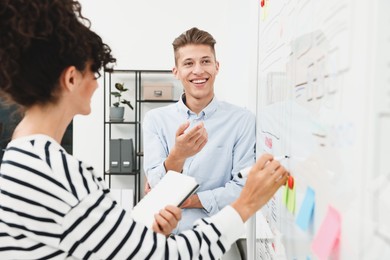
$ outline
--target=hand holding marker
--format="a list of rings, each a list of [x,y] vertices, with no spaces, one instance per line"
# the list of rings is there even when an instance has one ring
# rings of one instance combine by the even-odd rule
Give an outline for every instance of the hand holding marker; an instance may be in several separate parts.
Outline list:
[[[241,178],[246,178],[248,175],[252,167],[252,166],[245,168],[241,170],[238,174],[238,177]],[[288,182],[287,182],[290,189],[292,189],[294,184],[294,180],[292,176],[290,175],[288,178]],[[283,156],[275,156],[274,159],[280,161],[287,158],[291,158],[289,156],[285,155]]]
[[[241,170],[240,171],[238,174],[239,179],[240,178],[244,178],[247,177],[249,173],[251,168],[253,167],[251,166],[248,167]],[[290,157],[286,155],[284,156],[276,156],[272,159],[274,160],[278,160],[279,161],[286,158],[288,158]]]

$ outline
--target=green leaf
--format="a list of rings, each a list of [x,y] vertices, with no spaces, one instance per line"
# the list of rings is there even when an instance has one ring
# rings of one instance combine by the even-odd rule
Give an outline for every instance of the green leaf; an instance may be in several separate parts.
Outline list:
[[[121,97],[121,96],[120,92],[113,91],[115,92],[111,92],[111,96],[112,95],[115,97]]]
[[[128,105],[133,111],[133,106],[132,106],[130,101],[124,100],[122,100],[121,103],[124,104]]]
[[[119,91],[123,91],[124,87],[124,83],[120,84],[122,83],[115,83],[115,88],[119,90]]]

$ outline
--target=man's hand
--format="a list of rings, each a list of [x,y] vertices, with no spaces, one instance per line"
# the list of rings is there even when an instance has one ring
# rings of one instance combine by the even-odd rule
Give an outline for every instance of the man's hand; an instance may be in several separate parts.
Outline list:
[[[164,163],[166,170],[173,170],[178,172],[182,171],[184,163],[187,158],[192,156],[198,153],[206,144],[208,139],[208,135],[203,123],[203,122],[199,123],[191,129],[186,132],[190,124],[191,123],[187,122],[181,125],[180,125],[176,133],[175,144],[167,158]]]
[[[203,207],[201,203],[197,194],[193,194],[186,200],[184,202],[181,206],[181,208],[203,208]]]
[[[176,133],[175,145],[172,151],[177,156],[187,158],[194,155],[200,151],[205,145],[207,143],[208,135],[203,122],[202,122],[185,132],[191,123],[187,122],[181,125],[180,125]]]
[[[145,195],[149,193],[151,190],[150,184],[148,182],[146,178],[145,177],[144,192]]]
[[[169,236],[172,232],[172,230],[176,227],[178,223],[181,218],[181,209],[177,207],[169,205],[168,205],[157,214],[155,214],[155,220],[152,227],[153,231],[157,233],[164,234],[165,236]]]

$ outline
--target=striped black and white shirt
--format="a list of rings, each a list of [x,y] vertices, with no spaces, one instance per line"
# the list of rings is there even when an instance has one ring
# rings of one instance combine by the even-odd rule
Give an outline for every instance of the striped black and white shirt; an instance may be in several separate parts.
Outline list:
[[[236,211],[229,206],[211,218],[200,220],[195,224],[195,228],[173,237],[167,238],[163,235],[155,233],[141,224],[133,221],[129,213],[125,211],[113,200],[103,180],[93,172],[92,168],[70,155],[53,139],[43,134],[15,139],[7,146],[0,169],[0,259],[184,259],[218,259],[244,231],[244,224]]]

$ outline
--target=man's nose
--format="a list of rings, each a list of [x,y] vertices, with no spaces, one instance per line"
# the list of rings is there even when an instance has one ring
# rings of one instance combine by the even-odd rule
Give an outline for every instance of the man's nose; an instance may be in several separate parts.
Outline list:
[[[202,64],[198,63],[196,63],[193,68],[193,74],[202,74],[204,72],[204,68],[203,68]]]

